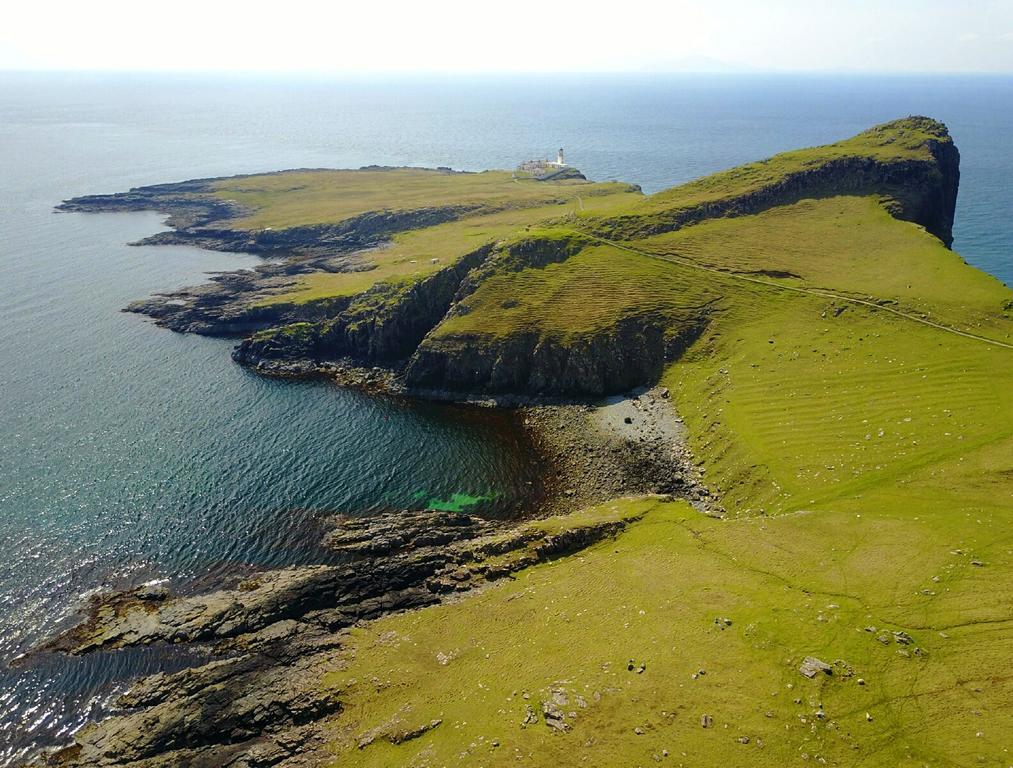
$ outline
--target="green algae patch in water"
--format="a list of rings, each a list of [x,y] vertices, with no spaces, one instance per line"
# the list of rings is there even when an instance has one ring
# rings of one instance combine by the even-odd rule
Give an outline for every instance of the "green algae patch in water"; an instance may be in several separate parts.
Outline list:
[[[461,512],[469,507],[472,507],[486,501],[492,501],[496,495],[473,496],[468,494],[454,493],[448,499],[430,498],[426,503],[426,510],[440,511]]]

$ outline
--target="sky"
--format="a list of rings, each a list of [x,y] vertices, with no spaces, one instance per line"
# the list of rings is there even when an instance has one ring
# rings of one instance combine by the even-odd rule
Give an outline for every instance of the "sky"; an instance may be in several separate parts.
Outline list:
[[[31,70],[203,71],[298,73],[449,72],[453,73],[532,72],[754,71],[761,72],[1013,72],[1013,0],[708,0],[702,3],[685,0],[404,0],[272,0],[174,0],[169,4],[140,0],[7,0],[0,32],[0,69]]]

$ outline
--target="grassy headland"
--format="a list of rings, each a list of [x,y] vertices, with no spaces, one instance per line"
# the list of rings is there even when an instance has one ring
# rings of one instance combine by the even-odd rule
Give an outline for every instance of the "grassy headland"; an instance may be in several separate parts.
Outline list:
[[[629,520],[615,538],[533,567],[453,601],[355,626],[318,684],[342,709],[321,719],[333,765],[854,766],[1007,766],[1013,728],[1013,291],[969,266],[948,248],[958,157],[943,125],[910,117],[825,147],[788,153],[645,198],[625,187],[515,182],[501,175],[404,172],[340,194],[313,175],[224,181],[216,189],[251,212],[229,226],[306,226],[347,219],[380,207],[462,205],[453,220],[394,234],[388,247],[360,255],[372,271],[302,274],[260,306],[349,298],[335,315],[272,328],[244,345],[253,360],[293,338],[301,353],[325,355],[412,335],[406,381],[458,390],[588,394],[659,381],[686,423],[689,448],[725,516],[711,519],[677,498],[620,498],[542,526],[549,532],[603,520]],[[827,664],[809,676],[800,669],[808,656]]]
[[[336,765],[731,765],[1004,765],[1013,723],[1013,567],[1013,354],[1009,288],[969,267],[922,227],[890,215],[878,191],[801,199],[752,214],[708,220],[638,240],[588,243],[561,261],[492,270],[422,344],[494,345],[528,334],[562,341],[605,331],[633,314],[649,314],[671,330],[706,308],[706,330],[661,376],[689,429],[689,443],[728,516],[708,520],[680,501],[618,499],[603,510],[636,509],[645,515],[617,538],[576,556],[523,571],[514,581],[455,603],[389,618],[354,631],[347,668],[327,679],[346,701],[333,745]],[[815,164],[860,149],[882,160],[924,158],[918,142],[940,138],[920,122],[900,128],[894,141],[880,128],[848,143],[787,155],[791,165]],[[638,208],[662,210],[763,183],[770,164],[758,164],[646,199]],[[363,734],[392,734],[439,720],[439,725],[408,741],[376,737],[360,748]],[[581,216],[561,224],[558,236],[581,238],[582,218],[595,219],[592,234],[608,219]],[[810,680],[798,670],[807,655],[832,666]]]

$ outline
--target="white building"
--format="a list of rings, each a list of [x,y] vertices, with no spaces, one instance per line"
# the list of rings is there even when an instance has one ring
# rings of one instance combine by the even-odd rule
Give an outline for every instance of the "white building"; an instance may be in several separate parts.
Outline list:
[[[565,161],[563,148],[559,148],[556,161],[544,160],[529,160],[522,163],[518,166],[518,170],[530,174],[537,179],[554,176],[555,174],[559,173],[560,169],[567,168]]]

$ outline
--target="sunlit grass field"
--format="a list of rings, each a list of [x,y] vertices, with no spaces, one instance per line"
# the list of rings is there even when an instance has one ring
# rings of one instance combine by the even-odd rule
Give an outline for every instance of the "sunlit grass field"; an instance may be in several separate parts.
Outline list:
[[[617,499],[564,520],[541,523],[559,530],[599,519],[636,518],[618,537],[444,605],[382,619],[351,630],[343,669],[320,683],[341,690],[344,709],[331,723],[335,766],[578,765],[601,766],[1009,766],[1013,713],[1013,291],[967,265],[920,226],[891,217],[878,194],[830,194],[770,208],[755,215],[713,219],[642,240],[609,242],[597,237],[612,220],[690,207],[761,189],[792,173],[845,157],[931,162],[926,142],[944,139],[937,125],[914,118],[830,146],[788,153],[645,198],[623,185],[536,185],[500,173],[456,175],[414,170],[354,172],[353,176],[283,175],[223,182],[217,193],[254,211],[233,226],[257,227],[336,222],[366,211],[454,205],[475,207],[455,221],[395,236],[387,247],[360,255],[370,272],[307,275],[268,302],[308,302],[358,293],[379,283],[408,284],[490,244],[496,253],[470,291],[422,343],[494,349],[520,334],[566,343],[609,331],[626,318],[650,317],[674,334],[704,319],[705,331],[661,377],[687,427],[687,444],[725,515],[717,520],[673,499]],[[565,242],[575,246],[561,258],[523,260],[524,251]],[[833,666],[831,674],[803,677],[798,666],[810,654]],[[565,731],[546,725],[543,701],[563,712]]]
[[[566,260],[540,268],[497,274],[485,280],[474,293],[464,299],[462,311],[447,318],[434,333],[436,337],[466,334],[479,338],[500,338],[514,334],[531,332],[560,339],[581,337],[612,328],[619,319],[640,315],[663,316],[676,326],[691,319],[701,308],[718,298],[719,294],[689,270],[644,256],[628,253],[607,245],[588,247]]]
[[[617,500],[605,508],[635,509],[646,515],[619,537],[573,557],[528,569],[512,581],[451,604],[382,620],[352,631],[347,668],[325,680],[346,702],[332,746],[336,765],[583,765],[784,766],[789,765],[906,766],[1002,764],[1012,721],[1007,663],[1010,574],[1004,549],[991,528],[1006,511],[998,504],[974,511],[975,521],[929,506],[906,512],[845,508],[817,513],[721,521],[705,518],[681,502]],[[799,664],[811,654],[834,666],[834,673],[809,679],[798,673]],[[545,724],[542,702],[560,700],[568,730],[561,733]],[[421,737],[395,745],[385,738],[439,720],[441,724]],[[363,733],[381,733],[369,746],[357,747]],[[898,643],[894,632],[906,632],[911,644]],[[538,719],[526,723],[529,705]]]
[[[605,211],[619,208],[641,196],[622,185],[600,187],[596,184],[591,194],[581,193],[579,201],[571,196],[553,204],[510,208],[492,213],[476,213],[447,223],[394,235],[386,247],[360,253],[357,258],[371,269],[364,271],[340,272],[317,272],[300,276],[292,288],[261,300],[260,304],[293,303],[307,303],[335,297],[354,295],[368,289],[377,283],[419,279],[452,265],[465,255],[523,231],[527,227],[572,213],[578,205],[587,210]],[[569,183],[564,189],[568,192],[576,188]]]
[[[1008,765],[1013,719],[1013,406],[1012,291],[970,267],[917,225],[892,219],[874,195],[805,200],[756,215],[710,221],[640,242],[589,245],[564,261],[491,275],[432,336],[477,345],[524,332],[559,338],[599,331],[639,311],[680,323],[706,304],[707,331],[661,378],[687,425],[690,448],[726,512],[723,520],[709,519],[680,501],[618,499],[584,514],[643,514],[613,542],[520,573],[516,579],[446,605],[390,618],[353,630],[346,669],[323,682],[342,690],[346,705],[334,735],[335,765],[414,765],[951,766]],[[834,673],[807,679],[798,667],[809,654],[831,665]],[[546,726],[542,705],[553,700],[565,716],[566,732]],[[404,744],[385,738],[437,720],[440,724]],[[364,733],[381,735],[360,749]]]
[[[249,215],[229,220],[226,225],[238,229],[286,228],[300,226],[339,223],[365,213],[377,211],[402,211],[459,206],[488,211],[517,206],[534,206],[576,199],[577,195],[586,196],[628,191],[629,185],[614,183],[591,184],[579,181],[540,182],[514,179],[510,171],[487,171],[479,173],[465,173],[419,168],[291,171],[226,179],[214,183],[214,194],[219,198],[236,202],[251,211]]]

